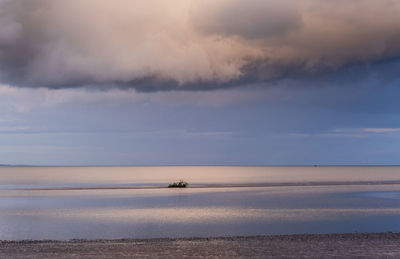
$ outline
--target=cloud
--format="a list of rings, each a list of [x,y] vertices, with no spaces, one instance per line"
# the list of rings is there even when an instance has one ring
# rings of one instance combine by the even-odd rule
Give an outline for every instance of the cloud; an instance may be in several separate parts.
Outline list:
[[[177,0],[173,2],[164,0],[135,1],[125,0],[110,1],[106,0],[0,0],[0,82],[18,86],[58,88],[87,86],[133,88],[140,91],[177,90],[204,90],[275,79],[314,75],[341,68],[350,64],[368,64],[400,56],[400,2],[393,0],[337,0],[333,1],[315,0],[293,1],[255,0],[251,1],[231,0]]]
[[[297,1],[291,0],[283,1],[279,2],[275,1],[255,0],[250,2],[239,0],[222,0],[216,1],[206,0],[204,1],[195,1],[192,7],[196,10],[191,18],[195,27],[206,34],[210,34],[228,36],[236,36],[248,39],[263,39],[267,37],[281,36],[293,30],[301,28],[302,20]]]
[[[0,45],[6,45],[15,44],[17,40],[20,36],[22,32],[22,25],[15,21],[15,17],[12,12],[10,13],[6,12],[7,10],[6,5],[8,5],[10,1],[6,1],[2,0],[1,2],[0,0],[0,25],[1,23],[0,32]]]
[[[0,84],[0,124],[4,121],[10,121],[4,116],[17,113],[26,113],[40,108],[50,109],[83,105],[100,105],[108,107],[113,107],[125,104],[129,105],[138,104],[143,105],[152,104],[173,107],[212,107],[217,108],[256,102],[263,102],[269,95],[270,99],[278,98],[280,93],[277,93],[276,88],[270,88],[266,89],[260,86],[253,86],[251,90],[246,90],[242,88],[220,89],[212,91],[161,91],[153,93],[148,93],[138,92],[133,89],[110,89],[106,91],[84,88],[49,89],[44,87],[36,88],[19,88]]]
[[[400,128],[343,128],[339,129],[335,129],[324,132],[304,133],[289,133],[288,136],[299,137],[334,137],[355,138],[367,138],[379,136],[388,136],[392,137],[396,135],[400,132]]]
[[[371,133],[389,133],[400,132],[400,128],[364,128],[363,131]]]

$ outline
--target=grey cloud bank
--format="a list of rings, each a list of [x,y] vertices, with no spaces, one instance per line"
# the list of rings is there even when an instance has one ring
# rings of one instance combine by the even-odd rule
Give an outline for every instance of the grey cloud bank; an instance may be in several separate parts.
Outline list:
[[[159,0],[138,1],[120,0],[116,1],[100,0],[0,0],[0,83],[21,86],[57,88],[88,86],[112,86],[137,89],[141,91],[207,89],[290,77],[318,75],[327,71],[334,71],[351,64],[370,64],[387,59],[392,59],[400,55],[400,2],[393,0],[339,0],[331,1],[313,0],[295,1],[291,0],[273,1],[206,0],[202,1],[180,0],[171,1]]]

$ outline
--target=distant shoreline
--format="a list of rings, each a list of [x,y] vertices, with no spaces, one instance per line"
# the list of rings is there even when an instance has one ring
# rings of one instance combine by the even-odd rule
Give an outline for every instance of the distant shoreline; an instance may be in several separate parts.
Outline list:
[[[360,233],[338,234],[303,234],[289,235],[218,237],[202,238],[188,238],[134,239],[98,240],[85,240],[53,241],[49,240],[37,241],[33,240],[13,241],[0,241],[0,258],[93,258],[104,257],[108,258],[151,257],[173,258],[182,257],[213,257],[236,258],[241,257],[264,258],[330,258],[334,257],[345,258],[363,257],[374,258],[400,258],[400,233],[386,233]]]
[[[322,165],[317,164],[313,165],[187,165],[183,164],[171,165],[28,165],[20,164],[22,165],[4,164],[0,164],[0,168],[3,167],[56,167],[54,168],[61,167],[96,167],[94,168],[101,167],[117,167],[115,168],[122,167],[400,167],[400,164],[398,165],[383,164],[381,165],[376,164],[354,165],[328,165],[330,164]]]

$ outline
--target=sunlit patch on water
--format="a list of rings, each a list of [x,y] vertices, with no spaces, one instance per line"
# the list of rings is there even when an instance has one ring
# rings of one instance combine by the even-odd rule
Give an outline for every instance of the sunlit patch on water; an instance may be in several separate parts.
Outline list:
[[[200,207],[194,208],[189,207],[185,208],[124,208],[102,209],[76,209],[78,210],[64,209],[53,210],[48,209],[38,210],[32,209],[21,211],[20,210],[0,212],[0,217],[12,217],[53,218],[74,220],[81,221],[117,222],[135,222],[136,224],[145,223],[171,223],[175,224],[180,223],[186,224],[195,223],[216,223],[239,222],[253,221],[268,222],[296,222],[316,220],[333,220],[339,218],[345,218],[380,215],[395,215],[400,214],[400,208],[385,208],[381,209],[377,208],[349,209],[340,208],[286,209],[251,209],[220,207]]]

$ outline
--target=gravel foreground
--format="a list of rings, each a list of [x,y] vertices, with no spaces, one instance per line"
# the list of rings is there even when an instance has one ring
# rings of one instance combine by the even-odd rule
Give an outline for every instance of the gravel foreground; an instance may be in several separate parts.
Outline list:
[[[287,235],[240,237],[206,238],[162,239],[143,239],[98,240],[42,241],[0,241],[0,258],[201,258],[205,257],[218,258],[330,258],[334,257],[347,258],[400,258],[400,233],[377,233],[357,234],[333,234],[311,235]]]

